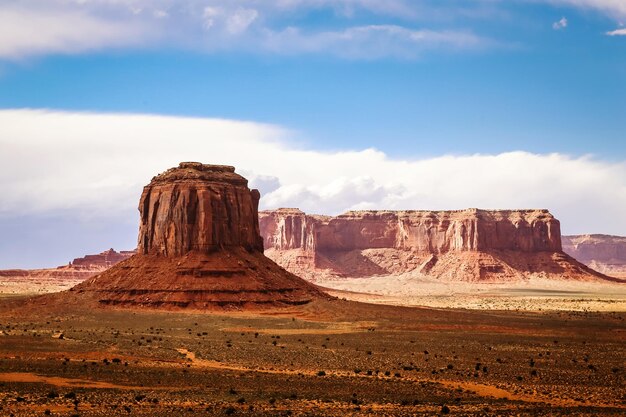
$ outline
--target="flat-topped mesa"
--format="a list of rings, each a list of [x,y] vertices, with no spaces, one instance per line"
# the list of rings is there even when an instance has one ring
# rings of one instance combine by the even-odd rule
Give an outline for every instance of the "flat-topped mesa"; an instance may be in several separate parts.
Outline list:
[[[607,279],[562,252],[560,224],[546,209],[516,210],[485,210],[473,209],[446,211],[350,211],[335,217],[308,215],[296,209],[283,209],[259,212],[260,230],[264,240],[265,254],[289,271],[312,280],[337,277],[366,277],[412,273],[442,280],[481,281],[507,281],[524,280],[534,276],[545,278],[585,280]]]
[[[82,268],[101,269],[103,270],[112,266],[130,257],[135,254],[135,251],[123,251],[117,252],[112,248],[98,254],[86,255],[80,258],[76,258],[70,262],[70,266],[76,268]]]
[[[306,304],[314,300],[330,298],[317,287],[285,270],[264,255],[258,223],[259,191],[249,189],[247,180],[236,173],[234,167],[185,162],[157,176],[144,188],[139,205],[141,219],[137,254],[70,289],[68,293],[59,293],[48,298],[51,304],[73,302],[92,305],[137,308],[212,310],[216,309],[249,309],[274,308]]]
[[[260,195],[258,190],[249,190],[247,179],[235,173],[235,168],[231,166],[215,165],[208,165],[196,162],[183,162],[176,168],[172,168],[154,177],[150,183],[144,187],[139,206],[141,220],[138,241],[138,253],[171,256],[180,256],[190,252],[209,252],[226,247],[243,247],[251,251],[263,251],[258,225],[258,206]]]
[[[299,248],[310,250],[357,250],[377,248],[390,248],[437,254],[455,251],[512,250],[528,252],[547,251],[561,251],[560,223],[546,210],[485,210],[473,209],[450,211],[351,211],[335,217],[307,215],[296,209],[281,209],[274,211],[264,211],[260,213],[260,226],[266,248],[283,250]]]

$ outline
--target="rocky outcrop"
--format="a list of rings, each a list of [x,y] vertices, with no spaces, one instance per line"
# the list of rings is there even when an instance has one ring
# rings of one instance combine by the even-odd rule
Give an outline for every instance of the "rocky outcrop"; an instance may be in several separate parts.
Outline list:
[[[281,209],[260,212],[260,227],[267,255],[294,273],[313,279],[322,276],[364,277],[378,275],[400,274],[413,271],[420,274],[442,279],[473,281],[491,281],[525,279],[530,274],[577,279],[604,279],[602,275],[590,270],[562,252],[559,221],[546,210],[485,210],[473,209],[454,211],[352,211],[335,217],[308,215],[297,209]]]
[[[217,165],[205,165],[193,162],[186,162],[155,177],[143,190],[139,208],[141,216],[138,244],[138,251],[142,254],[159,254],[167,256],[180,256],[192,251],[208,252],[227,247],[243,247],[250,250],[263,251],[258,226],[258,204],[260,196],[258,190],[250,190],[247,186],[247,180],[236,173],[234,167]]]
[[[433,253],[469,250],[479,251],[488,249],[530,252],[561,250],[560,223],[546,210],[493,211],[473,209],[456,211],[352,211],[335,217],[309,216],[296,209],[280,209],[275,211],[262,211],[260,222],[266,248],[284,249],[353,250],[359,249],[388,248]]]
[[[597,234],[585,235],[563,236],[563,250],[570,255],[587,265],[593,269],[608,275],[622,278],[626,278],[626,237]]]
[[[65,290],[95,275],[132,256],[136,251],[123,251],[117,252],[113,248],[97,254],[85,256],[81,258],[77,258],[65,265],[54,268],[36,269],[26,270],[22,269],[0,270],[0,294],[10,294],[47,293]]]
[[[246,179],[235,173],[234,167],[187,162],[158,175],[144,188],[139,205],[140,223],[137,254],[102,273],[70,289],[73,300],[92,301],[102,306],[206,309],[275,307],[305,304],[315,299],[328,297],[315,286],[288,272],[264,256],[258,221],[259,192],[248,188]]]
[[[90,255],[86,255],[83,257],[73,259],[67,267],[77,269],[88,269],[96,271],[102,271],[130,257],[136,253],[136,250],[128,251],[122,251],[118,252],[111,248],[98,254]]]

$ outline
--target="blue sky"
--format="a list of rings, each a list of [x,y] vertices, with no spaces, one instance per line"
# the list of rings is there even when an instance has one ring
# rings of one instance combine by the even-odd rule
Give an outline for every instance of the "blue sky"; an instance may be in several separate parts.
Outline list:
[[[172,165],[169,155],[218,163],[235,163],[266,190],[265,206],[294,204],[315,212],[338,212],[352,208],[435,208],[547,206],[562,219],[565,233],[596,232],[626,234],[626,221],[618,206],[626,201],[626,169],[626,3],[622,0],[516,0],[512,1],[296,0],[179,1],[163,0],[0,1],[0,120],[0,146],[7,161],[0,170],[0,184],[8,196],[0,206],[0,267],[53,265],[92,250],[134,245],[137,190],[151,175]],[[234,142],[234,137],[279,144],[285,156],[297,151],[326,163],[352,155],[374,152],[375,165],[401,171],[408,166],[419,173],[426,164],[444,176],[450,160],[481,165],[513,157],[517,171],[492,173],[515,183],[530,172],[542,174],[527,181],[540,191],[526,191],[526,199],[497,188],[500,199],[478,192],[468,196],[443,182],[432,194],[447,186],[450,198],[408,192],[412,185],[373,171],[360,172],[358,165],[323,182],[295,169],[282,171],[237,154],[237,147],[211,154],[213,142]],[[76,159],[85,159],[88,167],[108,167],[121,157],[113,148],[121,149],[143,129],[156,137],[154,156],[140,155],[142,171],[125,170],[93,178],[73,192],[81,198],[37,198],[38,186],[67,193],[66,182],[83,176],[69,169]],[[53,150],[32,160],[49,169],[23,183],[8,166],[18,155],[38,154],[45,142],[68,152],[56,156]],[[91,214],[102,203],[93,192],[93,183],[134,184],[129,190],[105,196],[119,203],[107,213]],[[197,151],[176,149],[180,137],[157,138],[154,126],[174,126],[188,132]],[[603,210],[605,221],[585,221],[583,210]],[[575,188],[565,177],[568,172],[587,172]],[[495,186],[487,175],[475,178],[477,190]],[[95,140],[91,127],[100,124],[111,136]],[[582,194],[590,190],[602,193],[594,206]],[[560,187],[570,193],[555,201],[551,187]],[[256,154],[257,159],[282,161],[276,154]],[[229,128],[216,127],[209,121],[233,121]],[[95,159],[93,149],[109,154],[110,160]],[[53,219],[45,236],[39,232],[46,219]],[[44,246],[55,246],[56,254],[44,256]],[[205,129],[196,139],[195,120]],[[60,230],[68,231],[62,243],[55,237]],[[242,126],[253,126],[254,133],[241,133]],[[71,132],[67,138],[52,129]],[[137,118],[153,127],[136,125]],[[219,153],[226,161],[210,159]]]

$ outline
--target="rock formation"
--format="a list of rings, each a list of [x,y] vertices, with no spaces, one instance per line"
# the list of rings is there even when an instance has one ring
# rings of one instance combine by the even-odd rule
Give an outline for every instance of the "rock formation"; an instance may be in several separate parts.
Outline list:
[[[158,308],[187,308],[200,309],[223,308],[273,307],[304,304],[319,297],[327,297],[317,287],[286,271],[263,255],[263,245],[258,226],[258,210],[259,192],[248,188],[246,179],[235,173],[234,167],[187,162],[158,175],[144,188],[139,205],[140,223],[137,255],[80,284],[70,290],[75,298],[97,301],[101,305]]]
[[[44,293],[61,291],[69,288],[103,271],[133,255],[136,251],[124,251],[116,252],[113,248],[97,254],[85,256],[81,258],[76,258],[67,265],[59,266],[55,268],[35,269],[26,270],[20,269],[0,270],[0,294],[14,294]]]
[[[563,236],[563,250],[570,255],[593,269],[608,275],[621,278],[626,278],[626,237],[597,234],[590,235]]]
[[[136,250],[128,251],[122,251],[118,252],[111,248],[98,254],[90,255],[86,255],[80,258],[76,258],[71,261],[68,267],[78,270],[82,269],[86,269],[100,272],[130,257],[136,253]],[[58,267],[57,269],[64,268],[62,267]]]
[[[189,162],[180,164],[179,168],[173,168],[153,178],[150,184],[144,187],[140,202],[141,221],[139,233],[138,250],[140,254],[158,254],[168,256],[181,256],[191,251],[210,252],[219,248],[232,247],[243,247],[249,250],[263,251],[263,247],[258,228],[258,204],[260,196],[258,190],[250,190],[247,186],[247,180],[234,172],[234,167]]]
[[[292,272],[312,280],[320,276],[362,277],[380,275],[400,274],[413,271],[420,274],[440,279],[471,281],[495,281],[525,279],[530,275],[588,280],[605,278],[562,252],[559,221],[546,210],[485,210],[473,209],[454,211],[352,211],[335,217],[308,215],[297,209],[281,209],[260,212],[260,227],[267,255]]]

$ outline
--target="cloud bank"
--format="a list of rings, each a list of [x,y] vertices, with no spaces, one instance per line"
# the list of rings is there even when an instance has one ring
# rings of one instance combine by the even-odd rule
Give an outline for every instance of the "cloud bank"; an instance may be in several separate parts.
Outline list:
[[[376,149],[323,152],[293,146],[287,139],[295,134],[279,126],[228,120],[172,117],[136,114],[104,114],[64,112],[41,110],[2,110],[0,114],[0,189],[0,218],[7,219],[23,216],[57,215],[89,222],[115,221],[122,219],[136,221],[136,206],[142,188],[154,174],[188,160],[233,165],[262,191],[261,208],[298,207],[310,213],[335,214],[352,209],[459,209],[471,207],[490,208],[550,208],[561,220],[566,233],[588,232],[626,234],[626,217],[622,214],[626,203],[626,162],[604,162],[589,156],[575,157],[559,154],[535,154],[519,151],[490,155],[449,155],[420,159],[393,159]]]
[[[62,8],[51,8],[47,6],[31,8],[0,4],[0,58],[11,59],[21,59],[29,56],[56,53],[79,53],[109,47],[129,47],[143,44],[154,35],[146,23],[129,18],[121,19],[109,19],[85,12],[81,10]]]
[[[622,0],[530,0],[532,1],[545,2],[557,5],[564,5],[583,9],[596,10],[606,14],[611,17],[617,18],[626,16],[626,3]]]
[[[74,54],[113,48],[134,48],[175,47],[207,52],[226,51],[241,51],[249,53],[294,54],[328,54],[347,59],[377,59],[387,57],[413,59],[428,51],[473,51],[504,44],[479,33],[486,19],[497,21],[511,13],[506,2],[479,0],[468,2],[426,0],[422,1],[400,0],[140,0],[27,0],[9,2],[0,0],[0,60],[16,60],[49,54]],[[542,3],[554,7],[597,11],[617,21],[626,17],[626,2],[619,0],[521,0],[530,4]],[[563,18],[552,26],[556,29],[566,28],[567,21]]]
[[[328,53],[339,57],[365,59],[384,57],[415,58],[427,49],[472,49],[487,46],[493,43],[465,29],[416,27],[415,22],[390,23],[390,20],[415,16],[417,10],[410,3],[399,0],[380,1],[354,0],[284,0],[278,1],[236,0],[232,1],[196,0],[175,1],[171,0],[25,0],[15,4],[0,1],[0,59],[18,60],[34,56],[59,53],[70,54],[109,48],[169,46],[188,48],[208,52],[231,50],[255,53],[293,54],[310,53]],[[326,23],[311,25],[307,19],[310,14],[324,10],[334,11]],[[367,13],[367,23],[354,18],[356,13]]]

